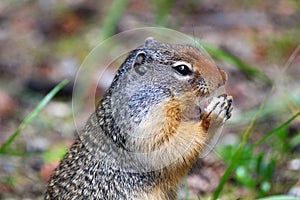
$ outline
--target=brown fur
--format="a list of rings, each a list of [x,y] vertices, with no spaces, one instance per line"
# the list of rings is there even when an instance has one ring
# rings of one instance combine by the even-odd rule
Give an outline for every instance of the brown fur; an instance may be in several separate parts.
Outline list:
[[[107,94],[99,104],[96,111],[87,122],[82,136],[78,138],[58,167],[50,180],[45,199],[91,199],[98,200],[102,199],[175,200],[177,187],[180,182],[191,166],[197,159],[199,154],[207,142],[209,128],[214,127],[216,131],[230,116],[232,99],[225,97],[220,101],[227,102],[215,113],[213,109],[208,113],[199,105],[201,101],[210,96],[221,86],[225,84],[227,77],[225,73],[213,63],[202,55],[196,48],[186,45],[174,45],[159,43],[153,39],[147,39],[144,46],[133,51],[120,68]],[[185,76],[174,69],[174,64],[186,64],[191,70],[191,75]],[[140,73],[139,66],[144,70]],[[219,116],[222,111],[225,115]]]

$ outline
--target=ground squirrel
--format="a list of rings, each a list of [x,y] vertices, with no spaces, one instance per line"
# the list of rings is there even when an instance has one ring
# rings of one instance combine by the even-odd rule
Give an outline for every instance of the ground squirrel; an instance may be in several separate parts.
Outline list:
[[[67,153],[50,179],[46,194],[44,199],[146,199],[161,200],[176,199],[176,191],[178,185],[190,167],[197,159],[199,154],[205,145],[208,134],[218,129],[231,116],[232,106],[232,97],[223,94],[217,97],[210,98],[217,90],[225,84],[227,78],[226,74],[208,59],[195,47],[188,45],[161,43],[152,38],[148,38],[143,46],[139,47],[131,52],[118,71],[109,89],[89,119],[80,135]]]

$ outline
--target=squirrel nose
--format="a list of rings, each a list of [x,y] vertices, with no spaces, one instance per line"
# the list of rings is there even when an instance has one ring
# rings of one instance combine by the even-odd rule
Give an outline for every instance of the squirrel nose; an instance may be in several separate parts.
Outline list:
[[[222,79],[222,83],[220,83],[220,85],[224,85],[226,83],[227,79],[227,74],[224,72],[226,71],[224,71],[219,68],[218,68]]]

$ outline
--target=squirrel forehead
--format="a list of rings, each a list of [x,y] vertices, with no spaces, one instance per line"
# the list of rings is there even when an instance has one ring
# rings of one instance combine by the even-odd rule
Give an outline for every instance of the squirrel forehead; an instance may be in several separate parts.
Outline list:
[[[226,73],[222,70],[216,65],[202,54],[199,49],[191,45],[177,44],[161,43],[153,38],[147,38],[144,45],[145,48],[151,51],[152,58],[157,61],[164,64],[171,65],[179,61],[183,61],[189,63],[193,66],[193,71],[197,74],[206,79],[206,81],[219,85],[225,84],[227,77]]]
[[[193,70],[197,73],[198,73],[208,81],[214,82],[219,85],[222,85],[226,83],[227,77],[226,73],[222,70],[215,64],[203,55],[198,49],[188,46],[184,48],[178,49],[177,53],[181,56],[181,60],[189,63],[193,65]]]
[[[187,45],[176,44],[172,44],[156,43],[156,47],[152,49],[160,53],[159,56],[158,60],[166,64],[172,64],[178,61],[183,61],[189,63],[193,66],[193,70],[197,73],[205,77],[210,77],[221,78],[222,81],[225,82],[227,78],[225,72],[223,71],[216,65],[201,53],[200,50],[195,47]],[[221,77],[218,76],[219,73]]]
[[[214,64],[208,59],[204,56],[202,54],[197,48],[187,45],[176,44],[172,44],[156,43],[156,45],[151,47],[150,49],[155,52],[154,55],[158,55],[158,57],[155,57],[160,61],[165,61],[165,63],[170,63],[179,61],[183,61],[187,62],[191,64],[195,67],[195,71],[198,68],[216,68],[216,65]]]
[[[175,61],[184,61],[189,63],[193,65],[197,65],[196,67],[206,66],[207,67],[215,67],[215,65],[204,56],[201,54],[200,50],[195,47],[189,45],[161,43],[150,37],[145,40],[145,47],[149,49],[154,50],[154,52],[158,53],[164,58],[161,58],[168,62],[171,61],[177,62]]]
[[[175,49],[177,50],[176,53],[182,62],[183,61],[188,62],[194,66],[195,70],[203,70],[206,68],[216,68],[216,65],[214,64],[204,56],[201,53],[198,49],[187,46],[188,47]]]

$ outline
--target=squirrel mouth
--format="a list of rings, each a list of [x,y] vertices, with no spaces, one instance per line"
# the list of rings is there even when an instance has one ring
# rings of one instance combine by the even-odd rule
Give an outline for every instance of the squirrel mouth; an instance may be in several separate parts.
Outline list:
[[[198,96],[196,95],[192,97],[195,99],[191,99],[191,96],[186,97],[189,99],[186,101],[185,102],[186,99],[184,98],[183,102],[182,102],[184,106],[183,109],[183,115],[182,119],[185,121],[187,120],[198,121],[199,119],[201,120],[202,113],[212,101],[215,97],[218,97],[227,93],[225,89],[225,86],[222,86],[218,88],[212,91],[213,92],[205,96]]]
[[[202,110],[208,106],[211,102],[214,97],[217,97],[224,94],[228,94],[227,93],[225,89],[225,86],[222,86],[216,89],[210,94],[208,96],[202,97],[200,99],[197,104],[198,104],[199,108]]]

